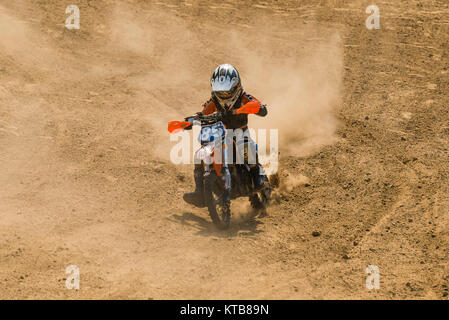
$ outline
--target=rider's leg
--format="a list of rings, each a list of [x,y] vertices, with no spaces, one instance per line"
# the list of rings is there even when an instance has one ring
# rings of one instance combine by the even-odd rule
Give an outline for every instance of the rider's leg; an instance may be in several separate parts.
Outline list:
[[[255,164],[257,165],[251,165],[250,168],[250,173],[254,183],[255,189],[258,190],[262,189],[264,186],[264,175],[262,170],[263,170],[262,166],[259,164]]]
[[[195,164],[194,172],[195,190],[194,192],[186,193],[185,193],[183,197],[186,202],[196,206],[199,207],[203,207],[205,206],[204,195],[203,172],[203,168],[202,164]]]
[[[249,134],[245,137],[244,156],[244,161],[249,165],[250,169],[250,173],[256,190],[261,190],[264,186],[264,179],[265,173],[263,168],[259,162],[256,144],[251,138]]]

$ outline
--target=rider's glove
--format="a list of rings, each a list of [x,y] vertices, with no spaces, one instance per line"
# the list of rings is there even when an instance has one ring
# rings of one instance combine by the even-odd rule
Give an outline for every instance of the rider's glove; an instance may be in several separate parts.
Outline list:
[[[263,104],[256,115],[263,117],[265,117],[266,116],[268,112],[267,111],[267,107],[265,103],[264,106]]]
[[[219,112],[216,117],[217,121],[223,121],[224,120],[224,116],[223,113]]]
[[[190,116],[183,119],[185,120],[183,121],[191,123],[191,125],[183,129],[186,130],[191,130],[193,126],[193,121],[195,118],[195,116]]]

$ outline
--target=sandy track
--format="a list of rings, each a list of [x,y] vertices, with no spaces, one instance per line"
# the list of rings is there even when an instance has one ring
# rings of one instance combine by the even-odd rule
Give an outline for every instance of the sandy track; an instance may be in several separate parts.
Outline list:
[[[126,1],[77,1],[81,11],[81,29],[77,31],[64,29],[65,9],[70,1],[2,1],[0,4],[0,178],[0,298],[254,298],[277,299],[312,298],[362,299],[448,298],[449,221],[448,152],[449,143],[448,88],[449,7],[446,1],[380,1],[382,30],[368,31],[364,26],[366,1],[334,1],[329,5],[317,5],[315,1],[260,1],[248,4],[236,1]],[[209,94],[208,79],[215,65],[228,60],[241,68],[246,88],[271,106],[269,118],[250,122],[255,126],[280,127],[283,181],[267,217],[250,221],[241,207],[230,230],[221,233],[214,228],[206,212],[182,203],[182,193],[192,188],[191,166],[174,166],[167,160],[168,146],[166,122],[196,111]],[[72,263],[81,269],[81,291],[65,289],[65,268]],[[377,265],[381,273],[381,290],[371,292],[365,288],[366,266]]]

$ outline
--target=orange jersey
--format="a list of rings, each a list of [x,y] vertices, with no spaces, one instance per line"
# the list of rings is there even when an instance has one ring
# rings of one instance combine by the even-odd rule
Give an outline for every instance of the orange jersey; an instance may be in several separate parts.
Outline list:
[[[222,108],[217,108],[217,104],[212,96],[206,103],[203,104],[203,108],[202,112],[204,115],[208,115],[218,111],[222,113],[224,117],[223,122],[227,129],[233,129],[242,128],[242,129],[247,127],[248,119],[248,114],[232,114],[232,111],[237,109],[241,107],[247,103],[251,101],[257,102],[260,106],[260,111],[256,114],[260,116],[266,116],[267,112],[266,106],[261,103],[261,102],[251,95],[243,92],[241,96],[230,110],[225,110]]]

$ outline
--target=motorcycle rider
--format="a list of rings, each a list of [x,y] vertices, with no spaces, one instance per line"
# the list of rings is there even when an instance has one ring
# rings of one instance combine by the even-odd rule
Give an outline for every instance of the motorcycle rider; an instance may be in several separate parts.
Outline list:
[[[251,95],[243,91],[240,76],[236,68],[229,64],[224,64],[217,67],[213,73],[211,79],[211,86],[212,88],[211,97],[207,102],[203,104],[203,110],[197,113],[195,117],[197,118],[202,115],[209,115],[218,112],[226,129],[241,129],[245,136],[242,147],[244,147],[244,163],[248,164],[250,168],[250,173],[257,191],[264,187],[264,171],[258,160],[255,144],[251,138],[248,131],[248,114],[238,114],[234,112],[247,103],[253,101],[259,104],[260,108],[257,115],[263,117],[267,115],[267,108],[261,102]],[[201,164],[195,164],[194,172],[195,188],[195,192],[185,193],[183,197],[185,201],[198,207],[204,207],[205,203],[203,193],[203,168]],[[256,159],[252,161],[248,158],[255,154]],[[252,152],[247,151],[252,149]]]

